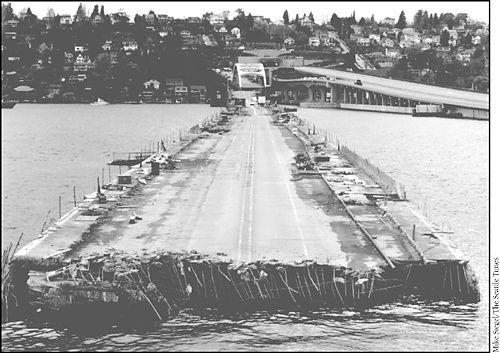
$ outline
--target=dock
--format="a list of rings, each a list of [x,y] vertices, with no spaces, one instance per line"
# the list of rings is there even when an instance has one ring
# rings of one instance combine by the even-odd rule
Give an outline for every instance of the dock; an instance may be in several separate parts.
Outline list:
[[[16,285],[19,291],[31,292],[24,301],[33,309],[45,312],[103,310],[103,303],[114,314],[130,304],[161,320],[171,317],[184,308],[193,307],[245,310],[252,308],[279,308],[294,309],[322,307],[365,309],[378,304],[413,296],[429,299],[476,302],[480,300],[477,280],[465,257],[448,243],[442,233],[412,207],[400,185],[347,147],[312,132],[298,116],[290,112],[285,122],[277,121],[268,109],[250,106],[246,112],[226,114],[208,128],[193,129],[178,143],[143,159],[120,178],[102,189],[100,194],[81,203],[15,255]],[[175,161],[175,168],[165,168],[158,161],[167,158]],[[296,162],[299,154],[306,162]]]

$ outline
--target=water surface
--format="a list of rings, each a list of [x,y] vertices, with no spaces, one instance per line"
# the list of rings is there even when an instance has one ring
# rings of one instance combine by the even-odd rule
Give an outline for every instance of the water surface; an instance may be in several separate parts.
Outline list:
[[[488,320],[487,301],[478,304],[459,306],[445,303],[395,304],[382,306],[364,313],[322,311],[306,313],[263,313],[229,316],[189,311],[166,323],[142,330],[126,330],[118,328],[96,334],[91,334],[51,328],[27,328],[25,323],[12,323],[2,329],[2,347],[13,350],[35,349],[58,350],[256,350],[438,350],[488,350]],[[202,105],[113,105],[102,107],[83,105],[18,105],[12,110],[2,110],[2,216],[3,242],[15,237],[23,230],[29,239],[38,233],[49,208],[56,216],[58,195],[63,195],[65,211],[72,207],[73,184],[77,186],[79,197],[94,190],[95,180],[114,151],[136,150],[171,133],[175,134],[179,126],[190,126],[217,110]],[[300,116],[335,134],[339,139],[406,186],[409,198],[436,223],[443,224],[456,231],[450,238],[469,258],[480,280],[480,286],[484,299],[488,291],[488,122],[431,118],[414,118],[403,115],[333,110],[299,109]]]

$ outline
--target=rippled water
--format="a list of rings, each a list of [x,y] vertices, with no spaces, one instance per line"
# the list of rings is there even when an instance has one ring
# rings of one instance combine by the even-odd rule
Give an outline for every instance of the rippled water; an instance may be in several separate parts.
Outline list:
[[[326,311],[305,313],[261,313],[232,316],[222,316],[209,312],[202,313],[189,311],[166,323],[138,331],[119,328],[95,334],[45,328],[26,327],[25,323],[12,323],[2,328],[2,347],[12,350],[38,349],[57,350],[250,350],[254,349],[283,350],[487,350],[487,301],[475,305],[457,306],[445,303],[429,304],[396,304],[379,307],[364,313]],[[11,111],[2,110],[2,161],[3,213],[2,226],[7,235],[16,236],[21,231],[38,230],[49,208],[57,210],[57,196],[63,193],[67,209],[71,208],[73,184],[83,193],[91,192],[94,186],[93,181],[109,158],[111,152],[130,148],[139,149],[149,142],[164,136],[179,125],[191,125],[214,111],[205,106],[110,106],[104,107],[19,105]],[[401,115],[331,110],[299,109],[299,115],[334,133],[344,142],[406,186],[409,197],[437,223],[444,223],[456,232],[451,239],[468,256],[479,278],[483,296],[487,295],[488,243],[488,122],[429,118],[414,118]]]

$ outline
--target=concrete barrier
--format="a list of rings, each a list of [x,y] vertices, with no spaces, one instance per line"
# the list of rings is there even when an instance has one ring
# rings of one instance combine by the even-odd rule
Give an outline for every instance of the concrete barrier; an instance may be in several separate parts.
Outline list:
[[[334,108],[339,108],[339,103],[321,102],[301,102],[300,105],[300,107],[307,108],[323,108],[321,109],[329,108],[336,109]]]
[[[340,103],[339,105],[341,109],[360,110],[366,111],[385,112],[389,113],[408,114],[412,114],[413,108],[409,107],[388,106],[382,105],[357,104]]]

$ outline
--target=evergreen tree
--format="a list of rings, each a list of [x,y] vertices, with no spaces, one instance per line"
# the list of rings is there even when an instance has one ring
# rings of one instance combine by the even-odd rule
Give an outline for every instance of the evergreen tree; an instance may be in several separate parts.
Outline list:
[[[374,14],[373,13],[370,19],[370,22],[371,26],[374,26],[375,24]]]
[[[92,13],[91,16],[92,19],[99,14],[99,9],[98,5],[95,5]]]
[[[100,16],[103,17],[105,16],[104,7],[102,4],[100,12]]]
[[[429,16],[427,11],[424,11],[422,18],[422,28],[425,29],[429,29],[430,25],[430,23]]]
[[[309,15],[308,16],[308,17],[311,21],[312,22],[314,23],[314,17],[312,11],[311,11]]]
[[[13,10],[11,6],[11,3],[4,4],[2,3],[1,7],[2,19],[2,23],[3,23],[14,18]]]
[[[295,21],[294,21],[296,25],[298,25],[300,21],[299,15],[297,14],[296,13]]]
[[[449,31],[445,30],[443,30],[440,37],[440,45],[443,47],[448,47],[449,45],[449,40],[450,38]]]
[[[401,11],[398,21],[395,26],[397,28],[403,29],[403,28],[407,27],[407,23],[406,18],[404,11]]]
[[[252,29],[254,25],[254,21],[253,17],[250,12],[246,18],[246,22],[249,30],[251,30]]]
[[[283,16],[284,23],[285,25],[289,25],[289,15],[287,10],[285,10]]]
[[[86,16],[85,11],[83,7],[82,3],[80,3],[78,8],[76,14],[75,18],[77,22],[80,22],[84,20]]]

